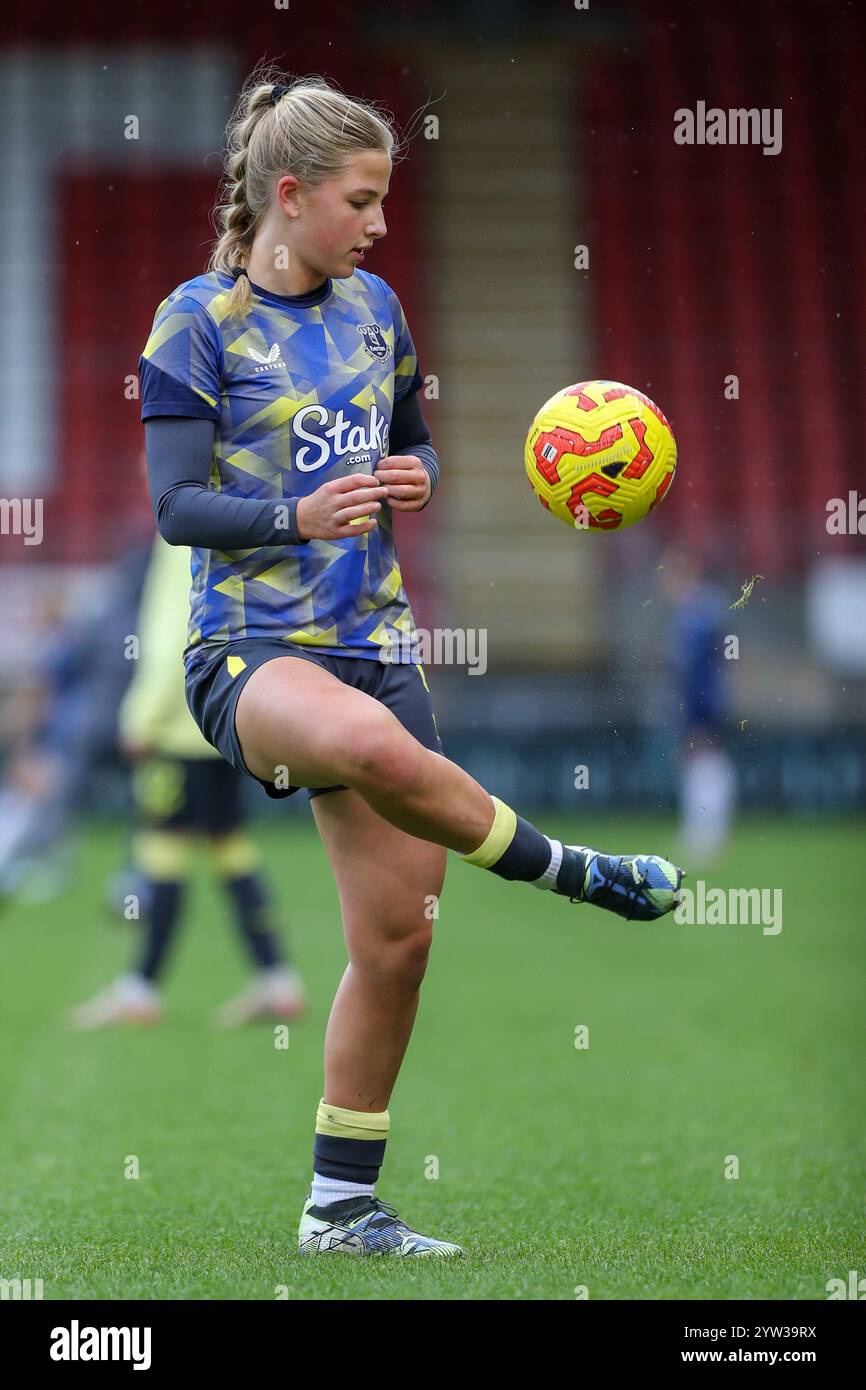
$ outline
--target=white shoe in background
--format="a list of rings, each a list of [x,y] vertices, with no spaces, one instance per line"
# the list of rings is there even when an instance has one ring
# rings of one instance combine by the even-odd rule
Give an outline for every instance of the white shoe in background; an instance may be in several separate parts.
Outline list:
[[[92,999],[71,1012],[68,1019],[74,1028],[84,1031],[110,1026],[148,1026],[159,1022],[162,1017],[162,1005],[159,993],[151,983],[142,976],[130,973],[119,978]]]
[[[217,1026],[224,1029],[236,1027],[261,1019],[287,1022],[299,1018],[306,1010],[306,998],[301,978],[295,970],[281,965],[259,972],[248,987],[240,994],[227,1002],[218,1010],[216,1018]]]

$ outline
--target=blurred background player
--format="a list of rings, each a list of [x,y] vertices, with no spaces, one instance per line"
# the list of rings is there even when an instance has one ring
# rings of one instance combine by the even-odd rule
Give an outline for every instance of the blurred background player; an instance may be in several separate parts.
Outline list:
[[[673,666],[681,731],[679,755],[678,802],[682,851],[695,864],[708,864],[719,856],[730,836],[736,800],[736,772],[723,740],[725,706],[724,649],[730,604],[723,588],[710,577],[705,559],[694,550],[668,551],[662,572],[663,587],[672,606],[671,638]]]
[[[239,775],[203,738],[185,704],[182,656],[187,630],[190,555],[187,547],[170,547],[158,534],[154,541],[138,619],[139,650],[134,675],[119,708],[118,723],[121,746],[132,761],[132,784],[138,824],[132,843],[133,866],[137,873],[143,935],[133,968],[72,1014],[73,1025],[85,1029],[115,1024],[156,1023],[162,1016],[158,983],[164,971],[180,914],[195,840],[203,842],[235,913],[241,939],[256,973],[248,988],[220,1009],[216,1021],[225,1028],[263,1017],[284,1020],[297,1018],[306,1008],[303,987],[272,926],[269,897],[260,872],[258,850],[245,830]]]
[[[36,604],[32,628],[28,629],[29,657],[10,641],[15,679],[0,700],[0,726],[7,751],[0,779],[0,899],[35,905],[52,901],[66,888],[77,861],[76,831],[81,818],[105,792],[103,775],[116,758],[115,730],[118,707],[129,681],[130,663],[123,658],[125,636],[133,631],[151,547],[151,530],[148,518],[146,535],[139,521],[118,528],[115,555],[87,601],[68,603],[69,594],[47,588]]]

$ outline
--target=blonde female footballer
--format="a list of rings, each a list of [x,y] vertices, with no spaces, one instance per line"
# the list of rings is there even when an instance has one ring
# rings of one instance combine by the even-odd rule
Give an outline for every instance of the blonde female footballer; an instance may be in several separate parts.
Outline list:
[[[391,121],[371,104],[349,98],[320,77],[275,81],[249,78],[228,128],[222,229],[207,272],[181,284],[160,304],[140,365],[150,484],[159,531],[169,543],[192,546],[190,638],[185,652],[187,701],[202,732],[227,760],[279,797],[305,787],[338,888],[349,961],[335,998],[325,1036],[324,1093],[316,1114],[312,1187],[300,1217],[300,1251],[456,1256],[458,1245],[416,1233],[374,1194],[389,1131],[388,1102],[411,1034],[431,938],[428,902],[443,889],[447,850],[493,874],[642,921],[673,909],[682,873],[653,855],[612,856],[550,839],[443,755],[395,549],[392,512],[424,509],[438,481],[438,463],[418,401],[422,375],[398,297],[381,278],[361,268],[366,253],[386,232],[383,208],[397,146]]]

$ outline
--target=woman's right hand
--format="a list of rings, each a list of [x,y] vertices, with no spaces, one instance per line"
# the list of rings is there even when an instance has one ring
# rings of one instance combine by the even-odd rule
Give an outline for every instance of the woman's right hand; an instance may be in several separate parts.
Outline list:
[[[386,486],[378,483],[371,475],[351,474],[345,477],[326,482],[313,493],[300,499],[296,511],[296,523],[300,539],[334,539],[352,537],[369,532],[376,526],[376,514],[381,508],[381,502],[387,498],[388,490]]]

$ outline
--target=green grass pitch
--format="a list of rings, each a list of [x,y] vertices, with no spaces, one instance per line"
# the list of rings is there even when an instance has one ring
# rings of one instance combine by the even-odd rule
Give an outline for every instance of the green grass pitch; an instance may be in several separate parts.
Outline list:
[[[291,1028],[289,1049],[277,1050],[269,1025],[221,1036],[211,1028],[210,1010],[244,982],[244,968],[225,905],[203,870],[197,872],[167,989],[168,1020],[156,1030],[73,1035],[61,1015],[126,966],[132,928],[111,921],[101,904],[104,881],[119,862],[120,833],[98,825],[87,828],[76,877],[58,901],[41,907],[6,906],[0,918],[0,1278],[42,1278],[45,1298],[162,1299],[574,1299],[584,1286],[590,1299],[824,1299],[827,1279],[866,1272],[863,1235],[864,823],[744,822],[711,884],[783,888],[783,931],[766,936],[759,927],[626,923],[451,861],[416,1031],[391,1104],[392,1134],[379,1193],[420,1229],[461,1242],[468,1255],[459,1263],[299,1258],[296,1227],[309,1178],[313,1116],[320,1093],[322,1031],[344,958],[334,885],[310,821],[261,828],[274,890],[312,996],[311,1015]],[[602,847],[663,850],[673,841],[669,823],[645,819],[591,825]],[[545,814],[538,823],[564,838],[579,839],[588,829]],[[140,1162],[138,1180],[123,1176],[129,1154]],[[589,1028],[589,1048],[574,1047],[579,1025]],[[730,1155],[739,1161],[739,1178],[725,1178]]]

